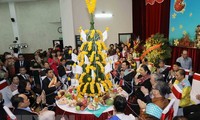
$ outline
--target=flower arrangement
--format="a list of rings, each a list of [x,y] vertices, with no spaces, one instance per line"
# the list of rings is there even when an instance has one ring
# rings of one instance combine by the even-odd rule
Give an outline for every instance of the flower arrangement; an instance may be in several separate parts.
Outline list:
[[[105,72],[106,59],[107,55],[102,51],[108,50],[104,42],[107,36],[108,27],[103,34],[100,30],[95,29],[94,26],[93,14],[95,10],[96,4],[96,0],[86,0],[86,4],[91,18],[90,25],[91,25],[89,30],[82,30],[81,26],[80,29],[81,39],[83,42],[80,48],[80,54],[78,55],[79,67],[80,65],[83,69],[83,73],[81,74],[76,74],[75,77],[79,80],[79,84],[77,88],[77,93],[78,91],[79,96],[83,96],[86,94],[92,97],[99,96],[103,95],[103,93],[108,91],[112,86],[112,81],[111,83],[109,74],[105,74],[104,72]]]
[[[142,60],[145,56],[151,63],[153,63],[154,66],[157,66],[160,59],[166,59],[171,57],[171,49],[169,45],[168,39],[163,37],[165,36],[162,34],[156,33],[158,34],[153,35],[146,40],[146,42],[144,46],[145,48],[141,57]]]

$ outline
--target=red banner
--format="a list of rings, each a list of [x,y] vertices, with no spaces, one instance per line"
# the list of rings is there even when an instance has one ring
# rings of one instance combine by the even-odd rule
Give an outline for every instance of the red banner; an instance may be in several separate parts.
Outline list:
[[[160,3],[164,2],[164,0],[146,0],[146,6],[147,4],[154,5],[155,2]]]

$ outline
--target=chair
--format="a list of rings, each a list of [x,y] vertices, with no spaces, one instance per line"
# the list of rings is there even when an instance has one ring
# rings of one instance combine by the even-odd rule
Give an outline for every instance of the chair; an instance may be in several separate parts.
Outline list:
[[[169,103],[165,109],[163,110],[162,115],[160,120],[167,120],[165,119],[169,120],[172,120],[173,118],[174,110],[173,106],[175,102],[175,99],[171,99],[170,103]]]
[[[3,108],[7,114],[8,116],[7,120],[16,120],[17,118],[16,117],[10,110],[7,106],[4,106]]]
[[[194,104],[199,104],[200,102],[200,101],[196,99],[196,95],[199,94],[200,94],[200,88],[199,90],[200,82],[200,74],[195,73],[193,76],[193,82],[191,90],[190,95],[192,102],[196,103]]]
[[[4,105],[10,107],[12,107],[12,102],[11,104],[10,100],[12,96],[12,92],[8,86],[7,81],[6,80],[2,80],[0,83],[0,92],[2,93],[4,101]]]
[[[182,90],[177,86],[179,85],[174,85],[172,88],[172,92],[170,96],[170,98],[174,98],[175,100],[173,107],[174,111],[174,115],[172,116],[177,116],[179,108],[180,101],[182,96]]]

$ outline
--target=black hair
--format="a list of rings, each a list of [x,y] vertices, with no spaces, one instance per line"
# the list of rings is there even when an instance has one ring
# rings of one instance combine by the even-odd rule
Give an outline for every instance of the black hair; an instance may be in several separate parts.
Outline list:
[[[18,53],[18,58],[20,56],[24,57],[24,55],[20,53],[19,55]]]
[[[24,99],[23,98],[18,95],[20,94],[17,94],[13,96],[12,97],[11,99],[12,105],[15,109],[18,108],[19,103],[24,101]]]
[[[115,97],[114,100],[113,104],[117,112],[124,112],[125,108],[126,108],[127,104],[126,98],[119,95]]]
[[[150,76],[151,72],[148,67],[147,65],[141,65],[141,68],[145,69],[143,70],[147,72],[147,74],[149,74]]]
[[[61,58],[60,61],[61,63],[64,59],[65,61],[65,58]]]
[[[176,62],[173,64],[178,66],[181,67],[181,66],[180,62]]]
[[[46,69],[46,74],[51,70],[53,69]]]
[[[129,68],[130,64],[127,60],[126,60],[121,63],[125,63]]]
[[[13,81],[14,77],[16,77],[20,78],[16,75],[14,75],[11,79],[11,84]]]
[[[179,74],[182,75],[185,77],[186,73],[184,69],[179,69],[177,72],[181,73]]]
[[[144,62],[148,62],[148,59],[147,58],[143,58]]]
[[[21,93],[26,93],[26,87],[28,83],[29,83],[31,82],[27,80],[23,80],[22,82],[21,80],[18,86],[18,92]]]

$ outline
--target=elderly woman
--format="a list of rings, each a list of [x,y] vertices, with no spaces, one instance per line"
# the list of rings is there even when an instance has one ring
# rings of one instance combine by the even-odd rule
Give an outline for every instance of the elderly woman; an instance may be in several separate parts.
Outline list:
[[[158,81],[152,88],[152,94],[153,98],[152,99],[152,103],[153,103],[163,110],[169,103],[169,100],[165,98],[165,96],[168,92],[170,88],[169,87],[166,83],[162,81]],[[146,103],[139,99],[137,100],[140,107],[140,119],[145,120],[149,117],[148,114],[145,113]]]

